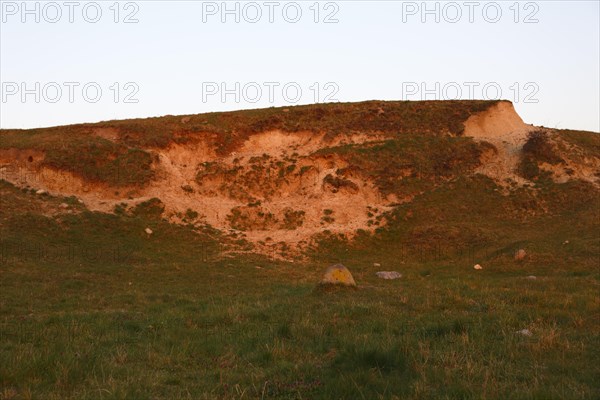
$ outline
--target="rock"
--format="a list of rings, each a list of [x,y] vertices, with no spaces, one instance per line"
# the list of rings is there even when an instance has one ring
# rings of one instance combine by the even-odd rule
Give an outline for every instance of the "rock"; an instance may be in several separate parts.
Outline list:
[[[81,199],[78,199],[78,201],[81,205],[82,204],[85,202]]]
[[[379,263],[374,263],[373,266],[377,268],[381,267],[381,264]]]
[[[477,264],[473,267],[475,270],[482,270],[483,268],[481,265]]]
[[[530,275],[532,276],[527,276],[526,279],[531,280],[536,280],[537,278],[536,276]]]
[[[565,240],[563,243],[563,245],[569,244],[569,240]]]
[[[60,208],[65,209],[66,209],[70,206],[69,205],[65,203],[61,203],[60,206]]]
[[[527,255],[526,251],[523,249],[518,249],[520,250],[516,251],[514,257],[515,261],[521,261],[525,259]]]
[[[346,267],[341,264],[337,264],[332,266],[331,266],[326,270],[322,280],[320,284],[327,284],[340,285],[351,286],[355,287],[356,283],[351,273]]]
[[[402,276],[403,275],[396,271],[378,271],[380,272],[376,272],[376,274],[379,278],[389,280],[398,279],[402,277]]]
[[[37,191],[36,192],[37,195],[41,195],[46,194],[46,191],[42,189],[41,189]]]
[[[190,122],[191,118],[192,117],[184,117],[181,119],[181,123],[183,124],[187,124],[186,123]]]
[[[532,336],[532,332],[528,329],[523,329],[518,331],[515,333],[525,336],[530,337]]]
[[[145,230],[146,234],[150,235],[154,233],[153,232],[150,228],[146,228]]]

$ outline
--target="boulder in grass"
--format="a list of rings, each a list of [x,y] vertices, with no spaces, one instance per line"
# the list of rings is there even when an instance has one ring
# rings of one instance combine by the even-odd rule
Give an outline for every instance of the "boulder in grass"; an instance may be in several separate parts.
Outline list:
[[[482,270],[483,268],[480,264],[476,264],[473,268],[476,270]]]
[[[383,279],[388,280],[398,279],[402,277],[402,276],[403,275],[396,271],[378,271],[380,272],[376,272],[376,274],[379,278]]]
[[[153,232],[150,228],[146,228],[145,231],[146,234],[148,235],[152,235],[153,233]]]
[[[344,265],[340,264],[335,265],[331,266],[326,270],[322,280],[321,281],[321,285],[338,285],[356,287],[356,283],[352,275],[348,269]]]
[[[515,256],[514,257],[515,261],[521,261],[525,259],[527,255],[526,251],[523,249],[519,249],[519,250],[515,252]]]
[[[515,333],[522,335],[522,336],[531,337],[533,335],[531,331],[528,329],[522,329],[518,331]]]

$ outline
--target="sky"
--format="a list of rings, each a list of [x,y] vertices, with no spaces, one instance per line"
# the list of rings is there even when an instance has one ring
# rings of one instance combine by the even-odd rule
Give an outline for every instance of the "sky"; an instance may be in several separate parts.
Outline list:
[[[600,131],[600,1],[458,1],[454,2],[368,1],[114,1],[0,1],[0,128],[31,128],[97,121],[341,101],[394,100],[510,99],[525,122],[555,128]]]

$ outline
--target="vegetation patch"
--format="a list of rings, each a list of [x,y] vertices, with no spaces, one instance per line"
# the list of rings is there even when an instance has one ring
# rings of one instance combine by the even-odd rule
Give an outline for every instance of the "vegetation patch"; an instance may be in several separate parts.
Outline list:
[[[296,229],[301,226],[304,222],[305,212],[301,210],[294,210],[290,208],[286,208],[283,212],[283,219],[281,227],[284,229],[292,230]]]
[[[260,207],[255,207],[239,206],[233,208],[227,218],[232,228],[238,230],[244,231],[255,230],[266,230],[275,228],[278,224],[278,220],[273,213],[267,211]]]
[[[8,131],[0,133],[0,149],[33,149],[42,151],[46,154],[42,165],[55,169],[69,172],[91,182],[97,182],[119,187],[126,186],[144,186],[155,176],[152,168],[153,158],[150,153],[138,148],[133,148],[98,137],[88,135],[83,132],[72,129],[64,128],[66,132],[62,132],[57,128],[49,128],[48,130]],[[76,136],[65,136],[71,134]]]
[[[543,162],[553,165],[555,165],[565,162],[558,154],[556,150],[556,146],[552,143],[548,133],[542,130],[537,130],[529,133],[527,141],[523,146],[521,160],[518,167],[518,171],[521,176],[529,180],[537,180],[541,178],[549,179],[549,171],[543,171],[539,168],[539,164]]]
[[[132,215],[137,217],[141,217],[155,219],[160,219],[164,211],[165,207],[164,203],[160,199],[156,198],[151,199],[143,202],[136,205],[132,211]]]

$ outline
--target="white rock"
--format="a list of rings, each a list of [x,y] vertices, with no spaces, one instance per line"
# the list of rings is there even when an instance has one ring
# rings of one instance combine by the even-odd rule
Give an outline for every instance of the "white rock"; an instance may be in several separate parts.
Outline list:
[[[377,268],[382,266],[381,265],[380,263],[379,263],[374,263],[373,266]]]
[[[527,276],[526,279],[531,280],[536,280],[537,278],[536,276],[530,275],[531,276]]]
[[[518,331],[515,333],[525,336],[530,337],[532,336],[532,332],[528,329],[523,329]]]
[[[36,192],[37,195],[41,195],[46,194],[46,191],[42,189],[41,189],[37,191]]]
[[[402,276],[403,275],[396,271],[380,271],[375,274],[380,278],[388,280],[394,279],[398,279],[402,277]]]
[[[148,235],[150,235],[154,232],[149,228],[146,228],[145,231]]]
[[[483,268],[481,265],[477,264],[473,267],[475,270],[482,270]]]
[[[563,243],[563,245],[569,244],[569,240],[565,240]]]

